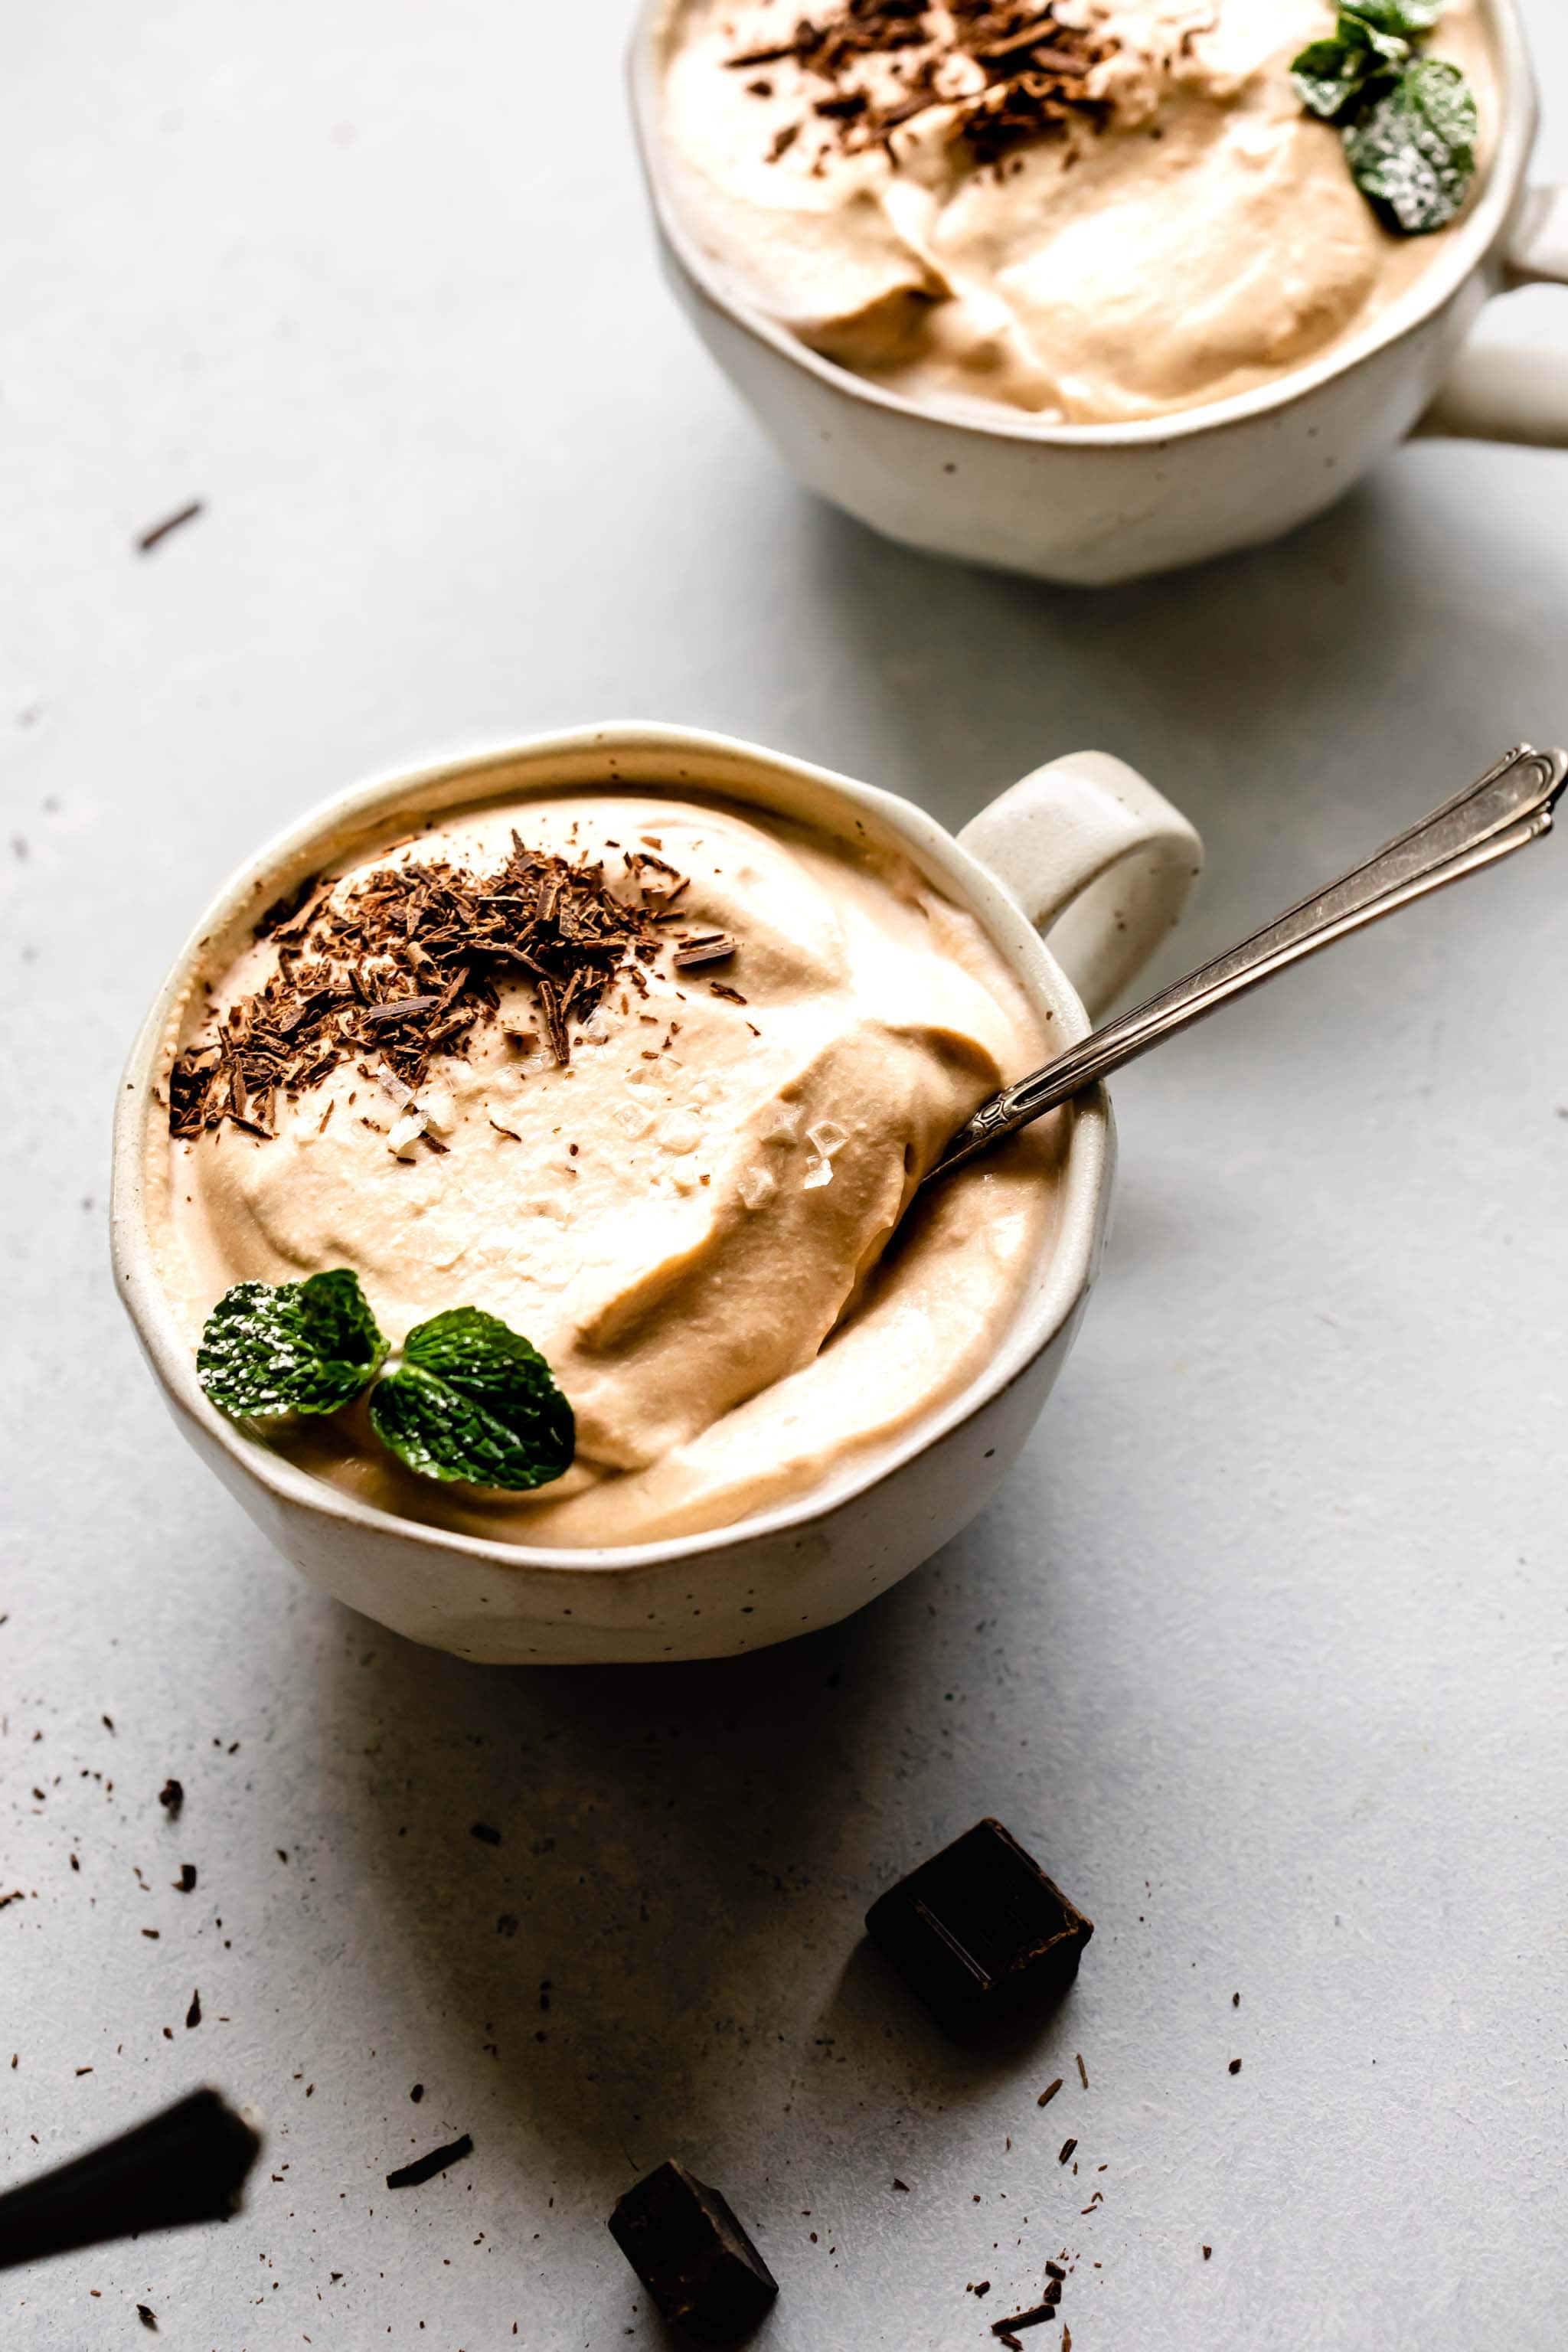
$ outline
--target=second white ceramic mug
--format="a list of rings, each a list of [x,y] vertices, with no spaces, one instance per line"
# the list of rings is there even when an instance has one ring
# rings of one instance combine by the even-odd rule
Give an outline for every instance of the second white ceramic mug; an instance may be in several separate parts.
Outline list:
[[[790,467],[809,488],[888,537],[930,551],[1085,586],[1127,581],[1268,541],[1327,508],[1386,452],[1415,430],[1568,447],[1568,359],[1467,340],[1489,298],[1529,281],[1568,283],[1568,190],[1526,188],[1537,115],[1534,81],[1514,0],[1482,0],[1496,49],[1503,109],[1492,163],[1479,197],[1427,270],[1367,335],[1259,390],[1173,415],[1115,425],[1058,425],[1002,410],[983,422],[927,410],[817,355],[731,286],[685,226],[662,143],[661,47],[677,0],[647,0],[630,58],[634,115],[666,273],[709,350],[758,416]]]
[[[199,1387],[191,1343],[172,1313],[155,1266],[156,1167],[166,1148],[166,1077],[192,998],[225,970],[263,908],[332,860],[471,803],[619,783],[708,793],[854,836],[868,830],[903,852],[939,889],[975,916],[1065,1047],[1129,982],[1181,914],[1202,860],[1196,834],[1158,793],[1121,762],[1093,752],[1051,762],[1003,794],[954,839],[913,803],[877,788],[722,737],[650,724],[579,730],[379,780],[333,800],[268,845],[221,890],[178,955],[134,1046],[118,1102],[111,1212],[116,1284],[181,1431],[280,1551],[309,1578],[343,1601],[414,1639],[487,1663],[649,1661],[730,1654],[777,1642],[847,1616],[920,1564],[984,1507],[1017,1454],[1063,1363],[1096,1272],[1114,1156],[1109,1103],[1099,1089],[1068,1107],[1058,1183],[1058,1222],[1012,1328],[982,1375],[892,1446],[815,1492],[712,1533],[637,1546],[566,1552],[478,1538],[392,1516],[316,1479],[217,1413]],[[1041,936],[1047,929],[1083,991],[1081,997]]]

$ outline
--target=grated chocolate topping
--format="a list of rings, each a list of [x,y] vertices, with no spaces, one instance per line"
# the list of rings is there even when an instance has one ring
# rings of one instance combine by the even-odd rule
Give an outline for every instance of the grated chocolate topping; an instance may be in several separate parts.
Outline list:
[[[548,1048],[558,1066],[570,1063],[574,1031],[591,1017],[617,977],[646,995],[646,971],[669,940],[687,881],[661,857],[642,850],[621,853],[623,869],[612,887],[602,862],[575,862],[528,847],[514,830],[510,857],[492,873],[477,873],[438,858],[379,866],[343,891],[317,877],[265,911],[255,936],[277,943],[277,968],[258,990],[230,1005],[209,1037],[181,1051],[169,1076],[169,1126],[174,1138],[192,1138],[226,1122],[263,1139],[275,1133],[278,1102],[298,1098],[345,1063],[366,1057],[412,1092],[439,1058],[464,1058],[476,1026],[498,1015],[502,984],[528,988]],[[689,941],[711,958],[716,933],[697,931]]]

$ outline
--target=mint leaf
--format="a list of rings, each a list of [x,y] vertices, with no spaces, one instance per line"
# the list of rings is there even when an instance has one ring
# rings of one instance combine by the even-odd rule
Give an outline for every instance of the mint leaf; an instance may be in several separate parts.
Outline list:
[[[1476,170],[1475,142],[1479,120],[1476,99],[1459,68],[1445,60],[1424,59],[1412,66],[1369,112],[1342,131],[1343,142],[1352,177],[1389,226],[1409,235],[1428,234],[1445,226],[1461,208]]]
[[[500,1319],[470,1307],[440,1314],[411,1329],[404,1344],[401,1366],[379,1381],[368,1408],[376,1434],[413,1472],[435,1479],[518,1491],[531,1489],[558,1478],[573,1461],[576,1433],[572,1409],[556,1387],[544,1358]]]
[[[1352,0],[1341,10],[1342,16],[1353,14],[1371,28],[1408,40],[1420,40],[1434,30],[1442,13],[1444,0]]]
[[[1290,68],[1290,80],[1306,110],[1327,122],[1339,120],[1365,89],[1374,60],[1369,47],[1354,46],[1336,37],[1323,39],[1310,45],[1296,57]]]
[[[1335,122],[1370,101],[1372,97],[1411,62],[1413,53],[1407,40],[1371,21],[1368,12],[1342,6],[1335,36],[1312,43],[1294,58],[1290,70],[1291,82],[1307,110],[1323,120]]]
[[[341,1268],[278,1286],[245,1282],[226,1292],[206,1320],[196,1359],[198,1378],[210,1401],[233,1418],[328,1413],[354,1399],[373,1379],[388,1351],[354,1272]]]

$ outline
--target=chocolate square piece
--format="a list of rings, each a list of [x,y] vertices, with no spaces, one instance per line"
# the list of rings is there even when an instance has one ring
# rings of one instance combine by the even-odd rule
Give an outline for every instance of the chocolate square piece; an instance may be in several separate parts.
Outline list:
[[[907,1876],[877,1901],[865,1917],[868,1936],[952,2032],[967,2031],[1026,2004],[1057,1997],[1071,1983],[1093,1927],[997,1820],[987,1818]]]
[[[756,2326],[778,2294],[776,2283],[723,2198],[676,2162],[668,2160],[621,2197],[607,2227],[665,2319],[705,2343],[731,2343]]]

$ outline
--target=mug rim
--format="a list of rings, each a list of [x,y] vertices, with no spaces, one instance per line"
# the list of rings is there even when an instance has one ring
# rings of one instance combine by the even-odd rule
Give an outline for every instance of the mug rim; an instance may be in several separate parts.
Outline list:
[[[322,857],[324,846],[402,809],[454,812],[496,796],[508,771],[601,751],[613,761],[643,752],[692,756],[733,777],[692,776],[693,788],[766,810],[771,803],[746,791],[742,771],[773,775],[868,813],[933,880],[975,918],[1037,1009],[1044,1000],[1065,1045],[1089,1034],[1089,1020],[1066,973],[997,876],[923,809],[904,796],[722,732],[633,719],[558,730],[489,743],[432,761],[390,769],[316,803],[227,876],[188,932],[136,1033],[121,1078],[112,1132],[110,1252],[116,1288],[167,1402],[234,1464],[278,1500],[388,1541],[448,1549],[479,1562],[527,1572],[620,1574],[772,1538],[819,1522],[901,1474],[910,1463],[994,1403],[1070,1325],[1091,1286],[1115,1157],[1110,1101],[1100,1086],[1069,1104],[1058,1187],[1060,1213],[1043,1260],[1040,1291],[1021,1304],[1003,1343],[967,1385],[868,1463],[768,1508],[708,1530],[636,1544],[576,1548],[534,1545],[475,1535],[383,1509],[309,1473],[216,1412],[198,1383],[194,1352],[177,1325],[156,1265],[149,1192],[149,1143],[165,1059],[207,949]],[[636,776],[609,774],[599,782],[521,782],[519,792],[631,788]],[[673,781],[645,789],[679,790]]]
[[[700,298],[747,334],[833,394],[913,425],[955,433],[1004,446],[1060,449],[1163,448],[1176,442],[1244,426],[1287,409],[1406,339],[1449,303],[1478,271],[1503,236],[1519,203],[1538,127],[1537,84],[1516,0],[1478,0],[1496,52],[1501,105],[1498,141],[1481,189],[1440,261],[1421,274],[1373,324],[1342,348],[1247,392],[1156,416],[1098,423],[1047,422],[1020,411],[993,420],[939,409],[879,384],[816,352],[725,280],[686,228],[666,164],[668,149],[659,117],[658,38],[684,0],[643,0],[626,58],[633,126],[645,186],[660,240]]]

